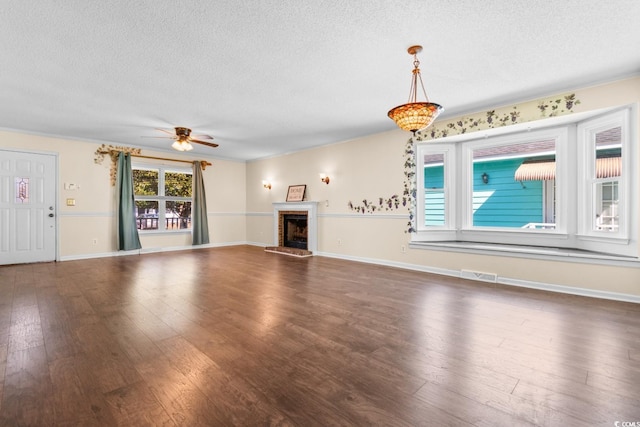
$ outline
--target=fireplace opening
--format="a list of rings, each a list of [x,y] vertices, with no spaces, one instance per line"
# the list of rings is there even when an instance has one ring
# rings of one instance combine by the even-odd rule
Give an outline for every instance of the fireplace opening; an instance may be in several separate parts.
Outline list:
[[[284,214],[282,219],[283,224],[282,231],[282,246],[301,249],[308,249],[308,223],[306,214]]]

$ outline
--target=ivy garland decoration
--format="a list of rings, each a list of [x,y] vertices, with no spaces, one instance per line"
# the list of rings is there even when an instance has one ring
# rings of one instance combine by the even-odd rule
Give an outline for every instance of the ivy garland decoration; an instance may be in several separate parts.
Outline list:
[[[413,140],[409,139],[406,145],[404,155],[405,160],[404,165],[404,175],[403,190],[402,195],[395,194],[388,197],[378,197],[376,202],[365,199],[362,200],[362,204],[354,205],[352,201],[347,202],[349,209],[362,214],[397,210],[402,206],[408,208],[410,218],[407,227],[406,234],[415,231],[414,222],[414,211],[416,196],[416,187],[415,179],[416,175],[415,168],[415,153]]]
[[[468,117],[464,117],[454,122],[448,122],[442,130],[436,126],[425,132],[417,132],[416,139],[418,141],[440,138],[452,135],[458,135],[467,133],[469,131],[501,127],[534,120],[537,118],[522,119],[520,111],[517,106],[513,106],[510,111],[498,114],[495,109],[485,112],[484,116]],[[575,92],[559,98],[538,101],[536,108],[540,111],[540,118],[547,118],[567,114],[573,112],[573,108],[582,102],[576,98]]]
[[[417,185],[416,180],[416,165],[414,141],[422,141],[467,133],[467,132],[506,126],[534,120],[535,118],[522,119],[518,106],[513,106],[511,110],[498,114],[495,109],[485,112],[484,116],[464,117],[454,122],[447,123],[444,128],[433,127],[427,132],[417,132],[415,136],[407,141],[404,154],[404,178],[402,196],[395,194],[387,198],[378,197],[377,202],[363,199],[361,204],[355,205],[352,201],[348,201],[348,209],[362,214],[396,210],[407,207],[409,212],[409,219],[405,233],[412,233],[416,231],[415,224],[415,214]],[[575,92],[555,99],[538,101],[536,107],[540,112],[541,119],[572,113],[575,106],[581,103],[576,97]]]
[[[117,146],[109,145],[102,144],[95,152],[94,163],[97,164],[102,164],[102,163],[107,155],[111,158],[110,171],[110,181],[112,186],[115,186],[116,182],[117,163],[119,152],[124,152],[129,154],[138,155],[141,153],[141,149],[121,146]]]

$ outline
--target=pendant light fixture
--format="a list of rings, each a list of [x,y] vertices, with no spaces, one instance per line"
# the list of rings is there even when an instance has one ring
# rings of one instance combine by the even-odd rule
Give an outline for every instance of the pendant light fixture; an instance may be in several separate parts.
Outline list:
[[[388,112],[388,116],[403,130],[411,131],[414,135],[418,131],[427,128],[436,119],[443,109],[441,105],[435,103],[429,102],[422,80],[419,67],[420,62],[417,58],[417,54],[422,51],[422,46],[416,45],[408,48],[408,53],[414,56],[412,81],[408,103],[400,105],[392,109]],[[422,89],[426,102],[418,102],[417,97],[418,81]]]

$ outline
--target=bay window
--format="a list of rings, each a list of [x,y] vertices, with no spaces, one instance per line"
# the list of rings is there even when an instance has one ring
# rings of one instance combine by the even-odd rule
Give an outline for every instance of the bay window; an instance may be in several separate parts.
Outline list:
[[[412,242],[473,242],[574,249],[637,257],[637,207],[636,174],[631,165],[636,153],[637,138],[631,116],[637,112],[634,106],[601,113],[566,116],[520,126],[514,126],[417,143],[417,194],[416,231],[412,236]]]

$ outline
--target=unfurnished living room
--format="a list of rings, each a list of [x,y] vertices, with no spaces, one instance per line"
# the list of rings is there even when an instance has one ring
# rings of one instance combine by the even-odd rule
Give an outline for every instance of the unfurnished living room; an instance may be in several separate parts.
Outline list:
[[[640,3],[631,0],[505,1],[240,1],[4,0],[0,8],[0,279],[0,426],[640,426]]]

